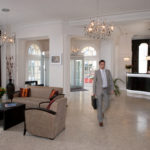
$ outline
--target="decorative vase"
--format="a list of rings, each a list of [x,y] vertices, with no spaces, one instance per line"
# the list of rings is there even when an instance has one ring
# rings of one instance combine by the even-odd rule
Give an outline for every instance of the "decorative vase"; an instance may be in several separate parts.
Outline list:
[[[13,85],[12,80],[13,79],[9,79],[9,83],[7,85],[6,90],[7,88],[7,93],[8,99],[11,99],[11,103],[14,95],[15,89],[14,83]]]

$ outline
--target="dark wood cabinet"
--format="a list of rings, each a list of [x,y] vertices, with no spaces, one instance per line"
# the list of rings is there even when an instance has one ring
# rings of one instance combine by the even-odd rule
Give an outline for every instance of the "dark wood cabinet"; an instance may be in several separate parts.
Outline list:
[[[127,83],[126,87],[127,85],[127,90],[140,91],[146,92],[150,92],[150,74],[144,74],[146,75],[142,74],[141,75],[139,74],[134,74],[136,75],[132,74],[130,75],[128,75],[127,78]]]

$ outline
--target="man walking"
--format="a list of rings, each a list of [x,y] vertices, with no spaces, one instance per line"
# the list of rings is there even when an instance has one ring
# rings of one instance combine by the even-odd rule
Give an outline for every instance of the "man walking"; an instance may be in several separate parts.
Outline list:
[[[110,102],[109,98],[110,94],[113,94],[114,85],[113,84],[113,80],[111,74],[109,70],[105,69],[105,60],[100,60],[99,63],[99,67],[100,69],[96,71],[95,70],[95,75],[93,85],[93,95],[96,96],[97,100],[97,109],[99,125],[100,126],[102,127],[103,125],[104,112],[108,109],[109,105],[109,100]]]

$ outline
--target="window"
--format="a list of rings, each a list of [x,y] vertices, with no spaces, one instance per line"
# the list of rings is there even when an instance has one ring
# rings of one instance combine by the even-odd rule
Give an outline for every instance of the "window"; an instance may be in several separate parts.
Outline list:
[[[33,44],[29,47],[28,52],[29,55],[34,55],[41,56],[41,52],[39,46],[35,44]]]
[[[148,44],[144,43],[142,43],[141,45],[140,43],[139,50],[139,73],[146,73],[147,71],[147,62],[146,57],[148,54]]]
[[[32,80],[37,81],[38,81],[38,84],[41,84],[41,51],[38,45],[34,44],[33,44],[29,47],[28,52],[28,71],[27,69],[28,73],[28,80],[30,81],[34,81]]]
[[[83,53],[84,56],[96,56],[96,50],[92,47],[87,47],[83,48],[84,49],[80,52]]]

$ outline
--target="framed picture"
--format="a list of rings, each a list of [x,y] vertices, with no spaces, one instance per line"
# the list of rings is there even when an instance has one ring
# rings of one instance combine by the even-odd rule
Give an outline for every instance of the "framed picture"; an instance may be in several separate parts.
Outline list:
[[[51,64],[61,64],[61,56],[51,56]]]

